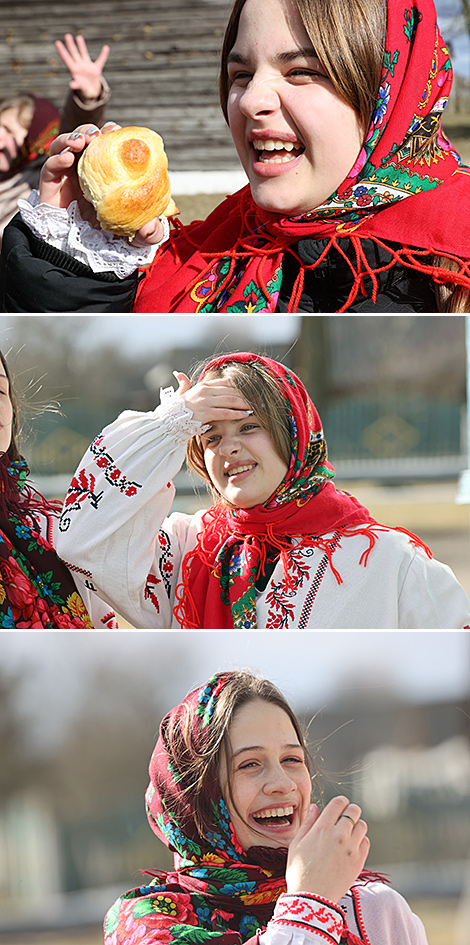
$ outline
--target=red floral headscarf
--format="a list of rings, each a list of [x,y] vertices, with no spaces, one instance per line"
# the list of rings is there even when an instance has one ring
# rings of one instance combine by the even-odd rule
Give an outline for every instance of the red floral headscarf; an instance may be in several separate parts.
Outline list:
[[[344,256],[351,269],[351,292],[341,311],[346,311],[363,290],[365,280],[372,279],[374,302],[378,286],[377,274],[398,262],[428,275],[438,283],[452,283],[470,289],[470,169],[465,166],[442,130],[441,120],[453,80],[449,54],[439,30],[433,0],[388,0],[388,25],[381,80],[373,116],[360,155],[346,179],[324,204],[297,218],[261,211],[253,202],[249,187],[228,198],[203,222],[184,228],[177,220],[170,246],[162,250],[140,286],[135,312],[275,312],[282,280],[284,253],[289,252],[299,261],[299,275],[290,300],[290,311],[297,311],[306,269],[318,266],[333,246]],[[297,257],[295,247],[300,238],[327,239],[325,250],[317,261],[307,266]],[[362,247],[363,239],[372,239],[391,256],[378,270],[372,270]],[[340,237],[348,237],[355,250],[355,263],[343,252]],[[455,272],[432,264],[433,254],[446,256]]]
[[[163,718],[157,743],[149,765],[150,782],[146,795],[147,816],[153,831],[174,853],[174,872],[145,871],[155,879],[121,896],[108,913],[105,922],[105,945],[137,945],[141,942],[156,945],[203,945],[214,940],[214,945],[241,945],[250,941],[269,922],[279,895],[286,891],[285,876],[287,850],[256,846],[244,851],[235,833],[216,777],[209,789],[208,801],[212,810],[212,827],[203,838],[196,828],[193,806],[195,792],[190,790],[191,764],[196,753],[208,748],[215,706],[233,672],[215,674],[206,684],[194,690]],[[344,926],[341,942],[362,945]],[[365,870],[359,876],[363,882],[384,878]],[[180,726],[188,731],[182,746]]]
[[[183,628],[222,628],[251,629],[256,627],[256,605],[255,580],[263,571],[268,547],[279,550],[287,579],[291,562],[288,554],[293,536],[299,537],[301,544],[322,546],[328,553],[330,542],[324,538],[325,534],[372,522],[368,512],[353,496],[337,490],[332,481],[335,471],[327,459],[327,447],[319,415],[301,380],[283,365],[268,358],[249,353],[235,353],[216,358],[208,364],[200,378],[233,362],[259,365],[277,380],[288,408],[291,439],[291,456],[288,472],[271,497],[264,503],[249,509],[233,509],[220,502],[205,514],[203,531],[199,534],[197,548],[188,554],[183,563],[183,583],[176,592],[180,602],[173,611]]]

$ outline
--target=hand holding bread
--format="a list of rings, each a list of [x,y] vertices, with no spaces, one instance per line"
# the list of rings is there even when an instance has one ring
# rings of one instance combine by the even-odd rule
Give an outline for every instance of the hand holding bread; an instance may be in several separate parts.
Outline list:
[[[77,176],[77,161],[88,146],[95,140],[105,139],[125,130],[114,122],[109,121],[100,129],[88,123],[80,126],[69,134],[59,135],[52,143],[49,157],[44,164],[41,173],[39,191],[39,201],[53,207],[66,208],[75,200],[78,202],[82,217],[95,226],[99,225],[95,208],[84,196]],[[149,219],[146,213],[146,223],[137,230],[135,239],[144,245],[157,243],[161,241],[164,231],[159,215]],[[169,187],[166,170],[166,156],[163,151],[163,162],[165,166],[163,181],[167,183],[169,195]],[[178,212],[172,201],[167,207],[167,212]]]
[[[161,137],[155,132],[146,128],[129,126],[93,138],[85,149],[78,162],[78,178],[85,197],[95,208],[100,225],[104,229],[117,234],[133,237],[138,230],[155,217],[176,215],[179,211],[171,197],[170,181],[167,170],[168,164]]]

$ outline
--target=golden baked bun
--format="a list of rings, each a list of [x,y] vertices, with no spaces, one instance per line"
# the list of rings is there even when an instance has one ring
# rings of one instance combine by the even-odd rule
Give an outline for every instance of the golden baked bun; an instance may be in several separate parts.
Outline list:
[[[85,149],[78,163],[78,174],[80,185],[86,199],[92,203],[97,213],[99,223],[103,229],[121,235],[134,236],[135,232],[155,217],[176,215],[179,211],[171,197],[170,183],[167,171],[168,163],[161,137],[155,132],[147,128],[130,126],[95,137]]]

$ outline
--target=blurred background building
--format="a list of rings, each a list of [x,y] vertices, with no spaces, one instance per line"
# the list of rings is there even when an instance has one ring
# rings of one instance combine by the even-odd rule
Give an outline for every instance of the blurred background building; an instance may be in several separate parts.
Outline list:
[[[173,370],[189,372],[219,351],[248,349],[265,352],[291,366],[303,379],[322,417],[332,458],[341,476],[402,481],[406,479],[455,478],[466,466],[466,369],[464,316],[415,316],[280,316],[277,332],[269,316],[199,316],[197,320],[183,316],[0,316],[0,342],[20,389],[26,389],[33,425],[27,448],[34,473],[41,476],[71,475],[91,437],[123,409],[152,410],[158,401],[160,388],[174,384]],[[49,400],[58,402],[60,413],[46,410],[39,416],[36,407]]]

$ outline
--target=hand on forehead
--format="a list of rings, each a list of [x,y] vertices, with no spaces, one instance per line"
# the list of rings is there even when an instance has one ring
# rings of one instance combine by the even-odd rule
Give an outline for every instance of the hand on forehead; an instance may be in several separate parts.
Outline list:
[[[219,420],[232,420],[243,419],[251,409],[249,404],[239,391],[235,384],[229,378],[221,377],[203,378],[192,387],[189,377],[182,373],[176,373],[179,384],[178,394],[183,398],[188,407],[192,410],[194,419],[204,423],[215,422]]]

